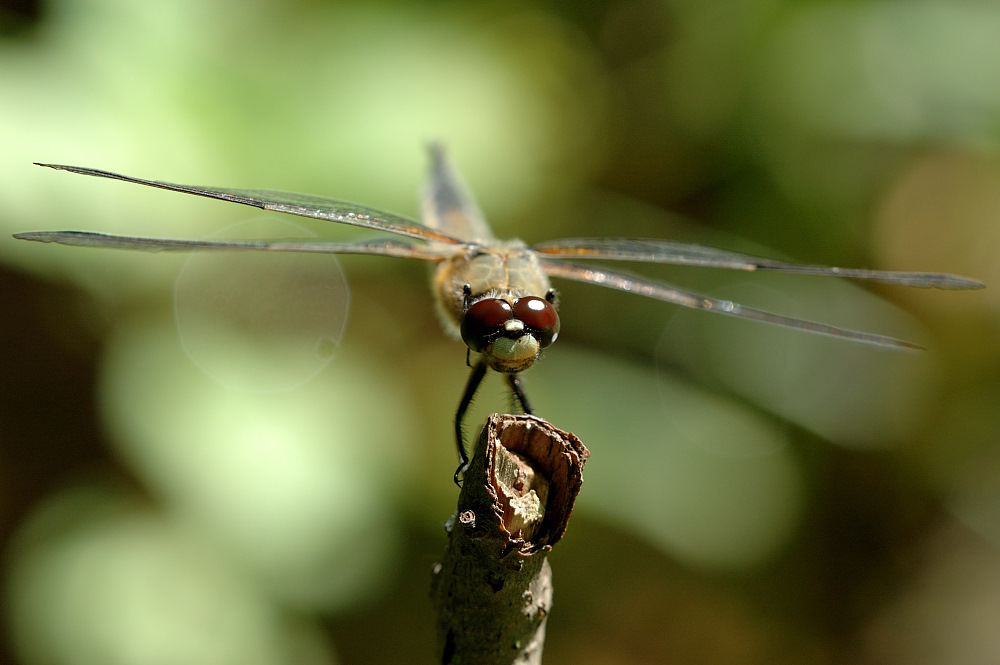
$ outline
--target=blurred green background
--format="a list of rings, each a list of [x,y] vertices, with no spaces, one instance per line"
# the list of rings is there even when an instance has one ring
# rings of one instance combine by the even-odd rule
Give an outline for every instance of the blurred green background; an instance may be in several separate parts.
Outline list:
[[[9,237],[18,231],[72,229],[180,237],[313,234],[344,240],[365,234],[299,219],[293,230],[248,208],[41,169],[33,161],[79,164],[172,182],[317,193],[416,216],[427,140],[442,139],[498,234],[536,241],[566,236],[649,236],[691,241],[814,263],[962,273],[988,282],[985,292],[953,293],[643,266],[643,272],[716,296],[923,343],[929,352],[910,357],[696,313],[587,285],[560,283],[564,334],[524,379],[538,414],[581,437],[592,453],[573,523],[554,554],[555,606],[548,625],[546,663],[980,663],[1000,661],[1000,351],[997,314],[1000,254],[1000,3],[987,1],[639,0],[628,2],[344,2],[256,0],[0,0],[0,511],[4,548],[2,658],[23,665],[436,662],[428,582],[456,496],[450,421],[466,378],[464,346],[440,334],[422,264],[370,257],[188,257],[27,244]],[[477,401],[471,425],[509,406],[495,375]]]

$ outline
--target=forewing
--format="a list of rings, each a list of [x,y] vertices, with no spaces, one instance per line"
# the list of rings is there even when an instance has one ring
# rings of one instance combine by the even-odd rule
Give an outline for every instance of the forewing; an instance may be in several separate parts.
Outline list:
[[[808,275],[839,277],[924,288],[955,289],[977,289],[985,286],[982,282],[951,274],[919,272],[902,272],[844,268],[816,265],[803,265],[747,255],[700,245],[656,239],[630,238],[568,238],[538,244],[533,248],[541,254],[554,258],[602,259],[684,265],[752,271],[763,270]]]
[[[425,226],[408,218],[360,205],[316,196],[267,190],[248,190],[181,185],[142,179],[90,168],[50,164],[38,165],[79,174],[120,180],[137,184],[247,205],[265,210],[285,213],[378,230],[414,238],[451,243],[460,243],[461,241],[445,233]]]
[[[451,246],[424,246],[389,240],[365,241],[353,243],[338,243],[320,239],[264,240],[199,240],[158,238],[118,235],[79,231],[54,231],[50,232],[29,232],[14,234],[15,238],[32,241],[56,243],[65,245],[149,251],[230,250],[340,254],[364,254],[417,259],[433,262],[443,260],[451,254]]]
[[[910,352],[924,350],[921,346],[891,337],[846,329],[811,321],[793,318],[747,307],[731,301],[712,298],[624,272],[547,259],[542,258],[540,262],[547,275],[588,283],[638,294],[686,307],[780,326],[890,349]]]

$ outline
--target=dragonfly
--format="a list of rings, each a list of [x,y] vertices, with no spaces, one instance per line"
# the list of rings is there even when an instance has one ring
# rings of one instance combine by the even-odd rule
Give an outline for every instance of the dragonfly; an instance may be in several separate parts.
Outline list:
[[[220,250],[372,255],[416,259],[435,264],[431,286],[445,333],[466,343],[466,365],[472,368],[454,418],[454,431],[460,463],[453,478],[457,484],[470,464],[464,441],[464,418],[488,369],[503,374],[520,409],[533,414],[520,377],[560,335],[559,299],[548,278],[572,280],[624,291],[689,308],[784,327],[896,351],[920,351],[923,347],[905,340],[782,315],[707,296],[621,270],[587,263],[592,259],[836,277],[903,286],[955,290],[984,288],[983,282],[952,274],[871,270],[791,263],[698,245],[651,238],[563,238],[529,246],[521,241],[496,239],[471,195],[460,182],[441,143],[429,145],[430,174],[421,199],[421,221],[352,203],[316,196],[267,190],[189,186],[138,178],[96,169],[54,164],[37,164],[52,169],[105,178],[251,206],[261,209],[386,232],[397,237],[346,243],[322,239],[268,240],[179,239],[117,235],[84,231],[44,231],[13,234],[18,239],[75,246],[153,251]]]

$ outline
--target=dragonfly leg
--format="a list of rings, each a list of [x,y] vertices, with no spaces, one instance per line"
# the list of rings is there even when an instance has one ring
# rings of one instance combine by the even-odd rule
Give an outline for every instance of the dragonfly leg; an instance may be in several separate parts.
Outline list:
[[[531,407],[518,374],[508,374],[507,379],[513,394],[517,400],[525,414],[532,415],[534,410]]]
[[[455,419],[455,430],[457,447],[460,459],[460,464],[454,473],[454,480],[457,485],[461,486],[460,476],[468,469],[469,460],[464,443],[463,421],[466,413],[485,375],[487,367],[485,361],[479,360],[473,368],[460,402]]]
[[[472,294],[471,285],[467,283],[468,284],[463,285],[463,312],[467,312],[471,304]]]

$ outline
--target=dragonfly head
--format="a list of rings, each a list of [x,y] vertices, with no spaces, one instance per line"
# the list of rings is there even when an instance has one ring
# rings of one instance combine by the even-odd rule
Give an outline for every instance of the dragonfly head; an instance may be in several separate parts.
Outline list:
[[[498,298],[485,298],[470,306],[463,316],[461,327],[462,338],[471,350],[483,354],[486,362],[492,369],[504,373],[515,373],[528,369],[538,357],[542,349],[554,342],[558,336],[560,324],[558,315],[552,303],[545,299],[533,296],[528,296],[509,300]]]

